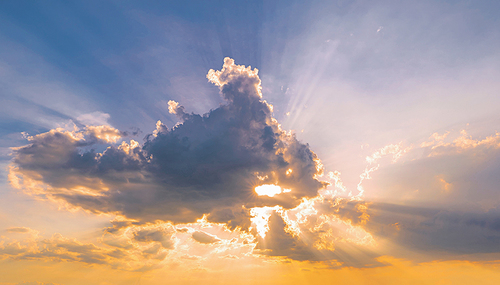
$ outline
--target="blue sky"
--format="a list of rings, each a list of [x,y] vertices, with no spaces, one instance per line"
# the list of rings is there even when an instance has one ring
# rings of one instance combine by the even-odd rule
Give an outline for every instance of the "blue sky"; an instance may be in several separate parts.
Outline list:
[[[238,63],[259,68],[264,81],[269,80],[267,97],[280,112],[277,117],[287,112],[293,100],[280,89],[293,87],[301,98],[309,90],[330,105],[337,92],[328,84],[335,80],[355,88],[367,98],[396,101],[396,108],[422,98],[407,94],[411,84],[428,85],[433,80],[463,82],[461,77],[479,76],[483,80],[496,71],[498,35],[497,2],[490,1],[422,1],[417,4],[409,1],[397,4],[381,1],[376,3],[343,1],[328,3],[318,1],[306,2],[254,1],[250,2],[224,1],[210,3],[191,1],[180,4],[173,1],[143,5],[134,1],[101,2],[58,2],[34,3],[18,1],[2,3],[2,62],[9,68],[3,94],[16,109],[33,108],[43,116],[62,119],[75,118],[82,113],[102,112],[110,115],[110,123],[121,128],[137,127],[145,132],[157,118],[174,122],[158,105],[159,100],[185,98],[184,105],[200,114],[220,103],[216,89],[204,83],[206,70],[218,67],[225,56],[233,57]],[[42,130],[52,127],[20,118],[15,115],[4,118],[2,135]],[[45,84],[45,92],[29,95],[14,91],[17,86]],[[57,100],[54,93],[69,92],[73,99]],[[468,118],[464,116],[446,124],[467,123]],[[317,91],[313,88],[328,88],[333,92]],[[484,74],[478,74],[486,68],[494,69]],[[423,102],[442,104],[449,102]]]

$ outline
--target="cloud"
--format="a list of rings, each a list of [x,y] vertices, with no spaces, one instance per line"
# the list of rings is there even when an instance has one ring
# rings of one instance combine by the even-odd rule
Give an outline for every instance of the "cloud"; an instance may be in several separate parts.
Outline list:
[[[500,253],[500,208],[494,208],[484,212],[480,211],[470,211],[450,210],[439,208],[428,208],[382,203],[374,203],[367,209],[371,217],[367,224],[367,229],[378,237],[388,239],[394,243],[414,251],[425,252],[432,256],[437,255],[441,258],[466,254],[489,253]]]
[[[31,229],[24,227],[13,227],[6,229],[7,232],[12,233],[28,233],[32,231]]]
[[[308,247],[302,240],[295,237],[290,232],[286,232],[286,224],[277,212],[272,212],[269,218],[269,230],[266,234],[266,238],[260,238],[259,242],[256,248],[256,252],[266,255],[273,256],[283,256],[297,260],[317,260],[317,256],[322,256],[318,254],[318,250],[313,247]]]
[[[441,208],[443,209],[460,208],[465,211],[469,209],[479,209],[486,210],[500,206],[498,199],[498,186],[500,182],[500,176],[497,175],[500,170],[500,134],[498,133],[482,138],[472,138],[464,129],[459,132],[445,132],[441,135],[437,133],[432,134],[429,139],[424,141],[404,154],[398,161],[388,165],[381,166],[371,180],[365,182],[365,186],[371,189],[366,195],[366,199],[381,201],[388,203],[400,204],[404,203],[411,206]]]
[[[108,121],[110,117],[110,115],[106,113],[95,111],[95,112],[84,114],[81,115],[76,118],[79,122],[85,125],[108,125]]]
[[[173,243],[171,240],[171,236],[174,230],[167,228],[155,228],[151,229],[144,229],[134,232],[134,240],[141,242],[158,242],[163,248],[172,249],[173,247]]]
[[[328,176],[336,190],[329,188],[321,191],[319,196],[305,201],[297,208],[285,210],[280,209],[255,215],[257,230],[260,234],[256,250],[260,254],[284,257],[297,260],[322,261],[326,260],[335,261],[341,266],[367,267],[381,265],[377,260],[381,249],[394,255],[411,252],[418,252],[428,260],[435,258],[458,258],[466,254],[499,253],[498,243],[500,238],[500,215],[497,195],[500,136],[496,134],[482,138],[474,138],[462,131],[458,134],[446,131],[443,135],[435,134],[418,146],[406,146],[402,143],[385,146],[366,158],[367,167],[361,175],[357,188],[359,193],[350,199],[338,198],[337,191],[350,192],[343,184],[339,172],[330,172]],[[257,222],[268,219],[265,228],[259,230]],[[381,201],[393,201],[392,205]],[[377,241],[383,243],[378,248]],[[253,208],[252,213],[258,212]]]
[[[98,247],[91,243],[82,243],[75,240],[62,237],[60,234],[55,234],[49,239],[38,239],[24,243],[21,243],[16,241],[5,244],[0,247],[0,256],[5,257],[9,257],[13,259],[25,259],[29,260],[36,259],[40,259],[62,261],[78,261],[90,264],[103,264],[114,258],[115,252]]]
[[[220,239],[215,236],[209,234],[202,231],[195,231],[197,232],[193,232],[192,237],[195,240],[201,243],[209,244],[211,243],[215,243],[220,241]]]
[[[169,101],[169,112],[176,114],[181,121],[170,129],[159,121],[154,132],[147,136],[142,146],[133,140],[129,142],[123,141],[124,133],[109,126],[88,126],[82,129],[67,130],[57,129],[30,137],[30,144],[13,150],[13,163],[10,173],[11,184],[39,197],[62,203],[70,208],[80,208],[97,213],[114,213],[142,221],[167,220],[176,223],[194,222],[206,214],[220,222],[228,222],[235,226],[248,227],[248,215],[235,209],[247,209],[257,206],[278,206],[292,208],[298,205],[302,199],[316,196],[318,191],[326,186],[326,182],[321,182],[316,178],[323,172],[318,158],[308,145],[299,142],[293,134],[283,131],[278,123],[272,116],[272,106],[262,99],[261,84],[257,69],[236,65],[232,59],[226,58],[221,71],[210,70],[206,78],[219,87],[226,104],[203,115],[188,113],[177,102]],[[291,191],[271,197],[257,195],[253,189],[260,184],[276,184]],[[107,147],[101,152],[95,151],[103,146]]]
[[[389,164],[377,164],[377,173],[364,183],[367,190],[365,198],[369,203],[363,202],[366,206],[364,213],[369,218],[363,220],[364,228],[379,239],[388,240],[404,249],[423,252],[433,257],[452,258],[465,254],[498,253],[500,249],[498,245],[500,238],[500,205],[498,199],[498,192],[500,164],[500,134],[496,133],[482,138],[474,138],[464,130],[432,134],[428,139],[417,142],[416,146],[407,147],[404,152]],[[354,223],[353,206],[346,213]],[[368,156],[367,163],[371,161],[374,156]]]
[[[156,268],[167,256],[169,252],[175,248],[174,227],[168,223],[150,223],[138,225],[133,221],[114,220],[111,228],[105,229],[101,238],[92,243],[82,242],[75,239],[65,237],[57,233],[48,238],[35,235],[21,241],[5,239],[0,242],[0,259],[25,260],[35,260],[65,262],[79,262],[91,265],[99,264],[130,271],[146,271]]]
[[[226,104],[203,115],[190,114],[177,102],[169,101],[169,112],[176,115],[180,122],[171,129],[158,120],[154,133],[147,135],[142,145],[133,140],[124,141],[125,134],[109,126],[88,126],[72,130],[56,129],[28,138],[32,144],[15,149],[10,175],[11,184],[41,198],[61,203],[69,208],[79,208],[96,213],[113,213],[123,217],[112,222],[112,226],[106,229],[102,239],[105,248],[114,248],[106,254],[109,259],[135,251],[142,256],[161,260],[167,251],[176,247],[174,235],[189,234],[192,240],[200,244],[217,244],[217,250],[226,254],[240,253],[242,245],[236,245],[200,228],[189,226],[184,230],[173,231],[170,226],[153,226],[155,220],[171,221],[175,224],[195,223],[205,216],[205,222],[222,224],[230,230],[248,231],[256,234],[255,213],[260,208],[269,208],[267,236],[244,241],[256,246],[254,253],[300,260],[325,260],[336,259],[353,266],[365,266],[374,259],[352,262],[332,252],[342,252],[342,244],[361,245],[370,236],[359,227],[367,217],[358,204],[354,210],[362,212],[341,220],[346,214],[327,205],[334,203],[317,194],[330,183],[318,180],[323,174],[323,165],[309,146],[298,141],[292,133],[285,132],[272,116],[272,106],[262,99],[260,81],[257,70],[235,64],[233,60],[226,58],[221,71],[210,70],[206,78],[219,87]],[[258,185],[279,185],[281,191],[272,195],[261,195],[254,190]],[[335,186],[342,185],[338,172],[335,176]],[[91,262],[109,262],[94,257]],[[340,234],[344,229],[356,234]],[[340,240],[333,232],[339,228]],[[139,249],[141,243],[148,244]]]
[[[158,120],[155,130],[145,138],[142,144],[134,140],[125,141],[126,133],[106,125],[66,129],[59,128],[28,137],[30,145],[14,148],[9,178],[12,185],[38,198],[58,203],[70,209],[82,209],[89,212],[114,214],[118,216],[105,230],[99,244],[83,243],[56,235],[49,239],[32,236],[33,243],[9,242],[2,244],[2,255],[10,258],[78,261],[90,264],[105,264],[130,270],[148,270],[165,264],[167,255],[172,258],[169,262],[184,261],[186,256],[202,256],[212,254],[242,256],[249,254],[278,257],[287,260],[322,262],[332,268],[341,266],[364,267],[381,266],[376,249],[378,237],[400,245],[446,251],[453,253],[491,252],[498,237],[496,211],[471,213],[436,207],[432,210],[421,210],[409,218],[403,211],[413,211],[410,205],[402,211],[376,201],[366,202],[361,199],[376,197],[377,189],[385,188],[384,194],[402,200],[416,189],[428,200],[448,202],[470,202],[474,185],[485,189],[472,200],[491,210],[495,205],[483,203],[492,199],[496,183],[494,172],[498,163],[499,134],[476,141],[463,132],[458,136],[437,134],[415,146],[404,146],[403,142],[382,147],[366,159],[367,166],[361,174],[354,195],[343,183],[338,170],[323,177],[323,165],[309,145],[299,142],[293,133],[284,131],[272,114],[272,106],[263,99],[258,70],[236,65],[232,59],[226,58],[220,71],[209,70],[207,78],[218,87],[225,103],[203,115],[190,113],[178,102],[168,101],[169,112],[180,121],[170,128]],[[192,252],[178,249],[186,245],[197,250]],[[470,175],[481,180],[472,185]],[[267,185],[260,194],[255,187]]]
[[[335,201],[317,200],[313,208],[317,210],[302,221],[296,221],[294,214],[304,213],[303,211],[295,212],[272,212],[269,218],[269,229],[264,237],[258,236],[255,253],[270,256],[277,256],[300,261],[324,262],[334,267],[348,266],[353,267],[368,267],[381,266],[382,264],[375,259],[381,255],[374,251],[375,242],[371,234],[359,225],[354,225],[350,219],[329,209],[326,204],[338,209],[344,207],[346,203],[342,198]],[[360,210],[353,210],[359,214]],[[338,205],[339,201],[342,205]]]

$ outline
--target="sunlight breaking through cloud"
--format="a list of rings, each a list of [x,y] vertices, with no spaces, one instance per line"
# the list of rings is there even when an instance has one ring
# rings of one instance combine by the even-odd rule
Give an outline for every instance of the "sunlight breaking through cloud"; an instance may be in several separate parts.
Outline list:
[[[320,159],[307,145],[299,141],[292,132],[284,131],[273,115],[273,107],[264,100],[258,70],[236,65],[232,59],[226,58],[221,71],[210,70],[206,77],[219,88],[225,104],[203,115],[191,114],[179,103],[172,100],[168,102],[168,111],[180,120],[171,129],[158,120],[154,131],[146,136],[143,143],[131,139],[126,141],[127,133],[106,125],[62,128],[26,137],[30,144],[13,149],[13,159],[9,169],[10,184],[37,199],[51,201],[70,211],[84,210],[89,213],[111,215],[117,217],[103,231],[101,239],[93,243],[83,242],[56,234],[49,238],[40,236],[38,231],[15,226],[7,231],[11,235],[27,234],[30,238],[23,240],[8,240],[0,244],[0,254],[3,258],[82,262],[88,264],[103,264],[130,271],[148,271],[178,263],[200,268],[214,258],[259,260],[264,257],[309,262],[329,262],[331,266],[365,267],[380,266],[377,237],[404,232],[411,221],[391,221],[380,209],[394,210],[388,205],[364,201],[366,194],[365,185],[373,182],[373,173],[414,158],[416,153],[425,149],[428,158],[464,155],[469,151],[484,149],[490,151],[499,149],[498,134],[476,141],[463,131],[459,137],[449,142],[444,141],[452,136],[435,134],[419,147],[402,143],[385,145],[364,158],[366,165],[353,192],[344,184],[339,171],[327,171]],[[461,190],[449,175],[435,173],[429,183],[437,183],[442,194],[450,195]],[[439,215],[438,219],[447,219],[447,215]]]
[[[252,235],[251,242],[244,238],[254,253],[293,259],[331,260],[341,258],[335,254],[337,237],[342,236],[337,230],[352,232],[359,231],[337,217],[332,209],[345,202],[329,190],[332,179],[334,188],[345,191],[339,172],[330,172],[324,180],[324,166],[309,146],[298,141],[293,133],[284,131],[272,114],[272,106],[262,99],[262,88],[257,69],[236,65],[232,59],[226,58],[222,70],[208,72],[207,79],[219,87],[226,104],[203,115],[189,114],[177,101],[168,101],[169,111],[181,121],[171,129],[158,120],[154,133],[147,135],[143,144],[133,140],[125,141],[126,134],[108,126],[86,126],[80,129],[75,125],[70,129],[55,129],[48,132],[28,137],[30,144],[13,150],[14,157],[10,172],[10,184],[39,199],[52,201],[72,211],[80,209],[97,214],[112,214],[123,218],[122,222],[115,222],[113,227],[106,230],[103,241],[107,245],[127,251],[133,249],[162,260],[185,243],[194,241],[212,247],[219,252],[230,244],[219,234],[207,232],[204,228],[217,227]],[[349,234],[341,240],[354,245],[361,245],[358,237]],[[179,239],[183,232],[189,233],[191,239]],[[290,243],[286,249],[282,248],[281,239]],[[109,249],[96,247],[95,251],[113,252]],[[174,225],[181,227],[177,231],[167,230]],[[104,151],[95,151],[96,146]],[[106,258],[101,262],[112,262]],[[167,224],[154,224],[162,221]]]

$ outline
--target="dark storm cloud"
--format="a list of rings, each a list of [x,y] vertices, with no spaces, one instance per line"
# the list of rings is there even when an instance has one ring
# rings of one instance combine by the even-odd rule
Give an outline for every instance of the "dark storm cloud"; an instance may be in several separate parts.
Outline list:
[[[33,136],[30,145],[15,149],[11,179],[13,185],[40,196],[59,201],[94,212],[111,212],[142,220],[170,220],[174,222],[193,222],[204,214],[212,213],[211,218],[220,222],[229,222],[231,227],[248,227],[248,214],[234,209],[244,207],[279,205],[289,209],[297,205],[303,197],[314,197],[325,184],[314,177],[321,172],[316,155],[312,152],[307,144],[300,143],[293,134],[284,132],[272,115],[272,106],[262,99],[260,81],[256,70],[236,65],[232,59],[226,58],[222,71],[210,71],[207,78],[219,87],[226,104],[203,115],[189,114],[177,102],[169,101],[169,110],[182,121],[171,129],[159,122],[154,133],[147,136],[142,147],[135,141],[109,146],[101,153],[95,151],[104,143],[116,143],[124,135],[120,131],[104,126],[87,126],[84,130],[66,131],[59,129]],[[255,195],[254,187],[261,184],[277,184],[292,191],[271,197]]]

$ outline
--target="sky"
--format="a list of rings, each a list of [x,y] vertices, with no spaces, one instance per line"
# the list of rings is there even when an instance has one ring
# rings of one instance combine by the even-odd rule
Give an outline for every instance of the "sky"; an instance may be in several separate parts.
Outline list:
[[[497,284],[500,277],[500,34],[500,2],[496,1],[345,1],[25,1],[0,1],[0,285],[157,284],[467,284]]]

